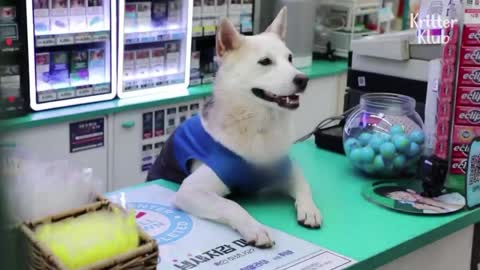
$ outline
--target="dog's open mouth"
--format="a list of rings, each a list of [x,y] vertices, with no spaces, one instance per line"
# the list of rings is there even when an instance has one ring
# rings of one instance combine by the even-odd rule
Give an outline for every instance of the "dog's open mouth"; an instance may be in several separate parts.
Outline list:
[[[299,95],[295,95],[297,94],[283,96],[274,94],[259,88],[254,88],[253,87],[252,92],[255,96],[268,102],[273,102],[277,103],[280,107],[288,109],[296,109],[298,108],[300,104]]]

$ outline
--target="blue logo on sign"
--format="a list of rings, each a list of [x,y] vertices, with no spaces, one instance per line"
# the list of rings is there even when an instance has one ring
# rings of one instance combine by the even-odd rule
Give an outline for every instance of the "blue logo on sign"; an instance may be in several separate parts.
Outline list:
[[[136,213],[136,219],[138,224],[161,245],[174,242],[186,236],[191,230],[193,226],[193,223],[190,217],[186,214],[171,207],[159,204],[135,202],[127,203],[127,209],[135,209]]]

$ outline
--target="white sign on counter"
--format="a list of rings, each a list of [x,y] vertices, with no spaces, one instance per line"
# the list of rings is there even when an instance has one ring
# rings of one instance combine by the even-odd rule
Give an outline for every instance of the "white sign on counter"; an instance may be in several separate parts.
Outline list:
[[[221,269],[238,270],[335,270],[343,269],[354,264],[354,260],[320,247],[277,230],[271,229],[276,245],[269,249],[260,249],[247,245],[246,241],[241,238],[238,233],[226,226],[191,216],[173,207],[171,203],[175,192],[155,184],[150,184],[140,188],[112,193],[107,196],[113,201],[129,209],[135,209],[137,222],[147,233],[156,239],[159,244],[160,261],[157,270],[186,270],[190,269],[203,270]]]

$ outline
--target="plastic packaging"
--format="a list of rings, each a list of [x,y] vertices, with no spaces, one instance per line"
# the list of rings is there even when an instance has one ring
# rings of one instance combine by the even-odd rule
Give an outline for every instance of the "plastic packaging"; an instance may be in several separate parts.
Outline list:
[[[24,151],[13,148],[6,149],[0,147],[0,151],[2,151],[1,160],[2,171],[4,171],[6,187],[8,191],[7,197],[7,201],[10,211],[14,223],[39,219],[51,215],[67,210],[80,207],[94,201],[101,182],[93,176],[93,171],[89,168],[82,168],[68,161],[41,161],[33,156]]]

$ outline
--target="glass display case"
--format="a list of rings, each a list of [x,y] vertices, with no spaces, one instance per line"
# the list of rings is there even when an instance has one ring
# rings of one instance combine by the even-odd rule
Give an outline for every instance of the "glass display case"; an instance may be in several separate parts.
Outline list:
[[[30,104],[33,110],[41,110],[112,99],[116,96],[117,70],[116,17],[116,1],[110,0],[27,0],[28,58],[29,62],[30,94]]]
[[[193,0],[119,0],[119,17],[118,83],[118,97],[123,98],[155,94],[160,95],[179,95],[187,93],[190,69],[191,39]]]

